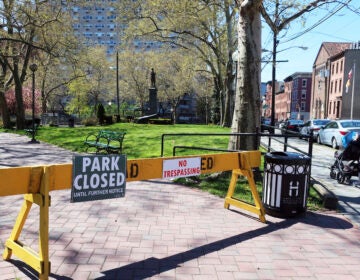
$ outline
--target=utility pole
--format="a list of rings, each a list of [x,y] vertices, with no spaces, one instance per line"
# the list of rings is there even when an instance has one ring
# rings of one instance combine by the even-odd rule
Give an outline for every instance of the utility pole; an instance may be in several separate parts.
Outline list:
[[[278,12],[279,2],[280,1],[276,0],[275,12],[274,19],[275,29],[277,29],[273,31],[273,41],[272,60],[272,85],[271,114],[271,126],[274,127],[275,125],[275,92],[276,85],[275,87],[276,79],[276,52],[278,41],[277,42],[277,37],[278,29],[277,31],[278,17]]]
[[[356,72],[355,74],[356,66],[355,61],[354,59],[352,70],[352,88],[351,101],[351,105],[350,118],[352,121],[353,117],[354,100],[354,94],[355,82]]]

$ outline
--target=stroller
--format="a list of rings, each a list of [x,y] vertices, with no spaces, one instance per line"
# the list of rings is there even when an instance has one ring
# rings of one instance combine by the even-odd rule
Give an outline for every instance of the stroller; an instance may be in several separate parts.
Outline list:
[[[360,181],[359,173],[360,171],[360,138],[357,132],[349,132],[343,139],[343,146],[346,148],[341,152],[336,151],[334,155],[335,161],[330,168],[330,176],[332,179],[336,179],[338,183],[342,183],[349,184],[352,176],[358,176]],[[346,139],[350,142],[347,144]]]

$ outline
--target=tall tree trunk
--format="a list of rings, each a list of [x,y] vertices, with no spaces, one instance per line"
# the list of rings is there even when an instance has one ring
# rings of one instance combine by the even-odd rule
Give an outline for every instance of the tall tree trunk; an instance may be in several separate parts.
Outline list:
[[[0,110],[2,118],[3,124],[3,128],[7,128],[8,129],[12,128],[11,122],[10,119],[10,115],[6,101],[5,94],[5,89],[3,76],[0,76]]]
[[[16,128],[20,130],[25,128],[25,113],[23,101],[22,92],[22,85],[18,78],[16,78],[14,79],[15,85],[15,89],[16,109]]]
[[[11,122],[10,120],[10,116],[8,108],[6,104],[6,100],[5,98],[4,91],[0,89],[0,107],[3,124],[3,128],[7,128],[8,129],[12,128]]]
[[[211,105],[212,103],[211,114],[211,120],[213,124],[220,124],[221,118],[221,103],[222,105],[221,98],[222,98],[221,91],[221,86],[219,83],[219,81],[218,76],[215,76],[214,79],[214,91],[212,96],[212,100]]]
[[[222,126],[225,127],[230,127],[231,123],[232,110],[231,109],[231,101],[233,97],[233,80],[234,82],[233,73],[233,65],[232,54],[233,53],[229,52],[228,63],[227,62],[226,72],[226,76],[225,83],[224,83],[226,91],[224,105],[224,110]]]
[[[239,57],[237,73],[237,86],[236,91],[234,112],[231,129],[232,133],[250,133],[256,131],[256,127],[260,125],[260,77],[261,61],[260,57],[261,53],[261,31],[260,10],[261,0],[241,0],[237,1],[239,10],[238,33],[238,52]],[[228,148],[239,150],[253,150],[258,148],[258,144],[255,140],[255,137],[240,137],[232,136],[230,138]]]
[[[10,119],[10,115],[6,101],[5,94],[6,90],[5,81],[6,72],[5,68],[3,66],[0,75],[0,110],[2,118],[3,123],[3,127],[8,129],[12,127]]]
[[[21,77],[19,73],[19,57],[14,57],[13,60],[12,74],[14,83],[15,90],[16,110],[16,128],[20,130],[25,128],[25,114],[23,101],[22,90],[22,84]],[[18,54],[17,48],[13,46],[13,52],[14,54]]]
[[[43,114],[47,113],[47,97],[45,88],[45,84],[47,79],[47,75],[48,67],[44,67],[44,76],[42,77],[41,84],[41,113]]]
[[[224,8],[226,21],[227,41],[228,56],[227,60],[226,71],[225,75],[226,75],[224,84],[225,90],[224,113],[223,119],[222,126],[227,127],[231,127],[231,122],[233,111],[231,107],[231,102],[233,98],[234,93],[233,86],[234,81],[233,68],[233,61],[232,57],[234,50],[233,37],[234,39],[233,32],[233,19],[230,7],[229,1],[224,1]]]

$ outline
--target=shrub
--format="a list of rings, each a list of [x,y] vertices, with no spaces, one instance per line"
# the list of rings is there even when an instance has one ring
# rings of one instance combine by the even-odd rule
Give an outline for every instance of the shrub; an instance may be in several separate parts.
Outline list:
[[[97,117],[100,125],[102,125],[104,123],[105,117],[105,111],[104,106],[100,103],[99,105],[98,103],[97,110]]]
[[[82,120],[82,124],[85,126],[95,126],[97,123],[97,119],[93,117],[88,117],[90,118],[85,118]]]
[[[149,119],[149,123],[152,124],[157,124],[161,125],[162,124],[164,125],[173,124],[173,123],[171,119],[165,119],[160,118],[156,119]]]

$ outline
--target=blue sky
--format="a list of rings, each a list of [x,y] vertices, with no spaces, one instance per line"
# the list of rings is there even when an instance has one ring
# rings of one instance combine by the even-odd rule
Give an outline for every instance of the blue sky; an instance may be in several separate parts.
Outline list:
[[[304,26],[298,23],[293,23],[285,35],[285,32],[280,33],[279,44],[277,48],[277,60],[288,60],[288,62],[279,62],[276,66],[276,80],[281,81],[288,76],[296,72],[312,72],[312,67],[322,42],[355,42],[360,41],[360,15],[344,8],[318,26],[301,36],[292,40],[288,40],[316,23],[324,16],[328,14],[328,11],[319,11],[313,14],[308,15],[307,20]],[[264,25],[262,32],[262,48],[272,51],[273,33]],[[261,75],[262,82],[272,81],[272,67],[271,63],[266,65],[262,63],[263,69]],[[360,7],[360,0],[353,0],[351,4],[359,9]],[[298,46],[307,47],[307,50],[303,50]],[[263,57],[267,54],[264,52]]]

